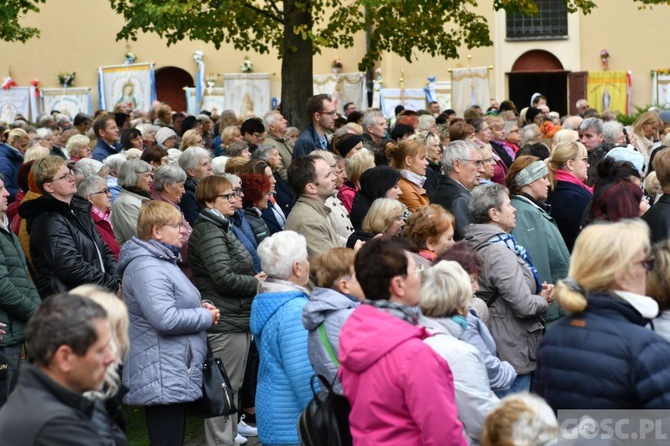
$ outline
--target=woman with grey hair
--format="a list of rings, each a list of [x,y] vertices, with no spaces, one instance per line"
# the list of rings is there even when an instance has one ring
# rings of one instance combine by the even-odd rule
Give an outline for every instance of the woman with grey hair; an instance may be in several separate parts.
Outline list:
[[[459,339],[468,326],[467,316],[474,291],[468,274],[456,261],[441,261],[423,272],[422,278],[420,304],[422,315],[418,322],[434,335],[424,341],[446,360],[453,374],[456,404],[458,408],[458,417],[463,424],[471,444],[478,444],[486,416],[494,407],[498,400],[491,391],[487,371],[482,357],[477,348]]]
[[[111,210],[112,206],[111,199],[111,193],[104,179],[96,175],[92,175],[81,180],[77,186],[77,195],[91,203],[91,208],[90,213],[93,221],[104,242],[107,244],[117,261],[119,256],[120,248],[115,236],[111,222]]]
[[[180,205],[185,218],[192,227],[200,212],[200,208],[195,199],[195,192],[199,181],[203,178],[212,175],[212,167],[209,150],[199,147],[189,147],[178,157],[178,165],[187,173],[187,179],[184,185],[185,189],[185,194]]]
[[[78,161],[74,164],[74,168],[80,171],[84,178],[94,175],[98,175],[104,167],[104,164],[101,162],[92,158],[83,158]]]
[[[553,285],[542,284],[537,271],[530,256],[511,234],[516,225],[515,209],[511,204],[507,189],[503,185],[493,184],[476,187],[473,192],[469,208],[475,223],[465,228],[465,241],[484,258],[483,273],[478,277],[479,291],[477,295],[487,303],[490,313],[490,330],[498,348],[498,356],[512,365],[518,374],[509,391],[499,391],[498,396],[530,389],[532,372],[536,369],[536,352],[543,334],[544,326],[541,316],[553,301]]]
[[[259,439],[264,444],[300,445],[297,429],[297,419],[312,397],[310,378],[314,373],[307,354],[308,332],[302,324],[303,307],[308,303],[309,292],[305,287],[309,280],[310,263],[307,258],[306,238],[292,231],[281,231],[264,240],[259,246],[258,253],[267,278],[260,286],[260,293],[254,299],[251,313],[250,328],[257,342],[260,358],[256,399],[256,415]]]
[[[140,160],[128,160],[121,166],[118,176],[118,184],[122,188],[117,198],[113,204],[111,221],[117,240],[120,246],[137,234],[137,220],[139,211],[143,203],[151,199],[151,186],[153,182],[152,169],[150,164]]]
[[[111,198],[112,204],[118,196],[122,188],[118,184],[118,173],[121,167],[126,160],[125,154],[118,153],[109,156],[104,160],[103,164],[108,168],[109,172],[107,176],[107,185],[112,195]]]
[[[76,161],[85,158],[92,158],[92,151],[90,145],[90,138],[84,135],[78,134],[71,137],[68,141],[66,145],[66,149],[69,155],[71,160]]]
[[[174,206],[181,213],[180,203],[185,191],[184,185],[187,178],[186,173],[177,165],[172,164],[159,167],[154,173],[153,183],[154,185],[154,191],[151,198],[156,201],[162,201]],[[183,229],[181,233],[182,246],[180,251],[181,259],[176,263],[188,278],[192,280],[193,274],[188,262],[188,241],[192,232],[192,227],[184,217],[182,212],[181,225]]]

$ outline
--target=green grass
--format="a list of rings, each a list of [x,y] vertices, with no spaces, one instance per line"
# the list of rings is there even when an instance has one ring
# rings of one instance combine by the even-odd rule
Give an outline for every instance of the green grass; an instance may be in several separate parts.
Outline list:
[[[124,406],[124,411],[128,425],[126,434],[129,446],[150,446],[145,420],[144,411],[142,407]],[[204,424],[203,419],[198,418],[189,417],[187,421],[184,445],[196,439],[202,439],[204,444]]]

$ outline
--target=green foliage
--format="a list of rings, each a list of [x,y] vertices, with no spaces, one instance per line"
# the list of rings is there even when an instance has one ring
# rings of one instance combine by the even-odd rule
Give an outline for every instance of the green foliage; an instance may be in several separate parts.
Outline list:
[[[616,113],[617,117],[617,121],[621,123],[625,126],[632,125],[637,119],[641,115],[646,112],[652,107],[654,107],[660,110],[670,110],[670,106],[666,105],[652,104],[648,104],[643,106],[638,106],[634,105],[633,107],[635,110],[629,114],[625,114],[618,112]]]
[[[38,4],[46,2],[44,0],[3,0],[0,4],[0,41],[15,42],[24,42],[33,37],[39,36],[40,31],[36,28],[32,27],[23,27],[19,24],[19,20],[23,18],[29,11],[39,12]]]

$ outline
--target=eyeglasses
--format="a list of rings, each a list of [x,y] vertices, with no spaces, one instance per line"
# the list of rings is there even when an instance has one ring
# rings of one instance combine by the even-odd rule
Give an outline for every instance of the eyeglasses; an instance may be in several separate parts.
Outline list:
[[[232,189],[234,194],[237,196],[242,196],[243,194],[243,192],[241,188],[239,187],[237,187]]]
[[[237,194],[236,192],[232,192],[228,194],[220,194],[216,196],[219,197],[224,198],[228,200],[228,202],[232,202],[235,201]]]
[[[74,175],[72,172],[68,172],[60,177],[52,179],[49,183],[61,180],[67,180],[69,181],[74,180]]]
[[[491,157],[483,159],[482,158],[482,162],[485,164],[496,165],[496,161]]]
[[[168,224],[164,225],[167,226],[171,227],[175,229],[181,230],[184,226],[185,225],[181,222],[173,224]]]
[[[105,195],[110,194],[111,194],[111,192],[109,188],[108,188],[103,189],[103,190],[91,193],[90,195],[105,194]]]
[[[335,110],[331,110],[333,111],[322,111],[318,113],[322,114],[326,114],[331,116],[332,117],[338,116],[337,115],[337,111]]]
[[[484,167],[484,160],[463,159],[462,159],[460,160],[474,163],[477,167]]]

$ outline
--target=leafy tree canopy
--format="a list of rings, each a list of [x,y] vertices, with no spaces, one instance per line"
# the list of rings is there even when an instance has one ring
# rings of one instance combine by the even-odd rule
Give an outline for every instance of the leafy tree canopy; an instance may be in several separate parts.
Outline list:
[[[3,0],[0,6],[0,41],[15,42],[25,42],[32,37],[39,36],[39,29],[32,27],[23,27],[19,24],[19,20],[23,18],[30,11],[39,12],[38,4],[46,2],[43,0]]]

